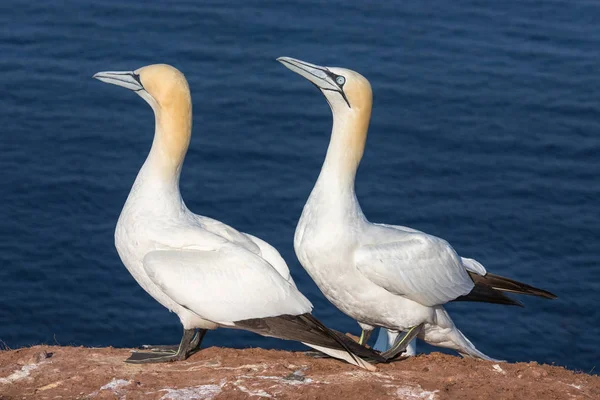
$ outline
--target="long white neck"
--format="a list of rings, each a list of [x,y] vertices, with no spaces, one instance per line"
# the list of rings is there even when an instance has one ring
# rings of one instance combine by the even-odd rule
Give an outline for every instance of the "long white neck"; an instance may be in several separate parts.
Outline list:
[[[370,117],[370,106],[366,109],[353,109],[347,108],[335,111],[333,115],[333,125],[331,137],[325,161],[322,167],[319,177],[311,195],[311,199],[315,198],[321,207],[340,210],[344,214],[353,213],[363,215],[355,193],[355,178],[357,170],[363,155]]]
[[[179,187],[179,181],[182,167],[191,137],[191,105],[185,109],[174,112],[159,108],[155,109],[155,134],[151,150],[134,184],[134,188],[143,189],[144,195],[151,195],[177,205],[182,202]]]

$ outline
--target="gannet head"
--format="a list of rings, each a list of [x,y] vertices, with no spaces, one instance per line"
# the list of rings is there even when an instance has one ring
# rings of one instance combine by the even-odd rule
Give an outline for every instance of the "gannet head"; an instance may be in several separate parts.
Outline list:
[[[289,69],[299,74],[307,79],[320,89],[326,98],[334,114],[339,113],[344,113],[350,110],[354,112],[366,111],[370,114],[372,103],[372,90],[369,81],[360,74],[354,71],[342,68],[318,66],[307,62],[287,57],[281,57],[276,59]]]
[[[192,106],[189,86],[183,74],[174,67],[164,64],[156,64],[143,67],[133,71],[110,71],[96,73],[93,77],[103,82],[121,86],[134,91],[150,104],[154,111],[156,118],[155,140],[152,147],[158,147],[162,166],[169,166],[164,171],[174,171],[177,177],[190,142],[192,119]]]
[[[109,71],[96,73],[93,77],[103,82],[121,86],[134,91],[150,104],[156,112],[160,109],[164,110],[184,108],[188,108],[191,101],[189,87],[185,76],[177,69],[169,65],[163,64],[155,64],[140,68],[134,71]]]

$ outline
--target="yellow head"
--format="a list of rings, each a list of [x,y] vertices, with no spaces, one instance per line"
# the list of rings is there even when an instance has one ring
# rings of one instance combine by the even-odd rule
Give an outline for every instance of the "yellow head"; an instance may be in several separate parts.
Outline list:
[[[140,68],[134,71],[115,71],[99,72],[93,76],[103,82],[125,87],[132,90],[149,103],[155,112],[157,128],[155,142],[160,143],[161,151],[175,167],[182,162],[188,147],[191,134],[192,106],[190,92],[186,77],[177,69],[167,64],[155,64]]]
[[[303,76],[319,88],[326,98],[332,110],[334,123],[330,148],[336,148],[343,158],[349,169],[355,170],[363,155],[372,108],[372,90],[369,81],[359,73],[348,69],[333,67],[324,67],[287,57],[279,57],[278,61],[291,70]]]
[[[350,112],[354,114],[366,114],[370,115],[372,104],[372,90],[369,81],[360,74],[354,71],[348,69],[333,67],[325,67],[316,65],[303,61],[287,57],[281,57],[276,59],[289,69],[299,74],[307,79],[320,89],[326,98],[334,114]]]
[[[187,108],[191,105],[191,100],[189,88],[186,78],[178,69],[166,64],[155,64],[140,68],[134,71],[114,71],[100,72],[94,75],[95,78],[107,83],[113,84],[127,88],[134,91],[143,98],[154,108],[157,106],[164,110]]]

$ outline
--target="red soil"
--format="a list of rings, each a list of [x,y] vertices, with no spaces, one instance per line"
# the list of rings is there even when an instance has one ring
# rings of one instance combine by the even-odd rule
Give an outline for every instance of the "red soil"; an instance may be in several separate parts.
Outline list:
[[[368,372],[336,360],[310,358],[302,353],[259,349],[206,348],[183,362],[160,364],[136,365],[123,363],[129,354],[129,349],[44,346],[35,347],[0,352],[0,399],[72,399],[77,398],[118,399],[238,399],[266,397],[289,399],[477,399],[600,399],[600,377],[570,371],[560,367],[530,363],[495,363],[434,353],[379,366],[377,372]]]

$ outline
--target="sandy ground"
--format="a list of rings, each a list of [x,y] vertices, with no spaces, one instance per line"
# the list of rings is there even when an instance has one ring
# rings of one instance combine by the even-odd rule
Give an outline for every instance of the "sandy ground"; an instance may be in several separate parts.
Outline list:
[[[330,359],[314,359],[302,353],[260,349],[207,348],[182,362],[162,364],[136,365],[122,363],[129,355],[129,349],[42,346],[0,352],[0,399],[205,399],[279,398],[284,399],[528,399],[600,399],[600,377],[570,371],[560,367],[530,363],[511,364],[462,359],[458,357],[435,353],[379,366],[377,372],[366,372],[345,363]]]

